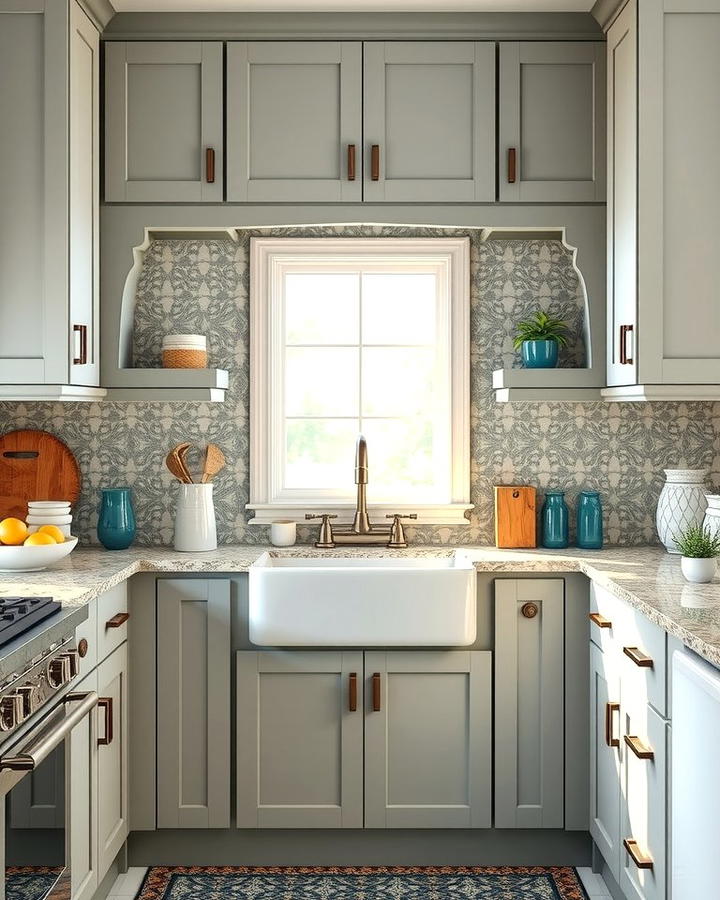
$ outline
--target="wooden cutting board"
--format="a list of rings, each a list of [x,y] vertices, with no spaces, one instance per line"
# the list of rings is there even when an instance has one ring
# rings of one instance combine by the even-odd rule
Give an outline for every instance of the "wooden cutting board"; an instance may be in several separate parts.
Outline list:
[[[12,515],[25,521],[28,500],[63,500],[75,503],[80,496],[81,478],[77,461],[66,444],[50,433],[38,430],[15,430],[0,437],[0,519]]]
[[[531,486],[495,486],[495,529],[496,547],[501,548],[533,548],[537,547],[536,522],[536,489]]]

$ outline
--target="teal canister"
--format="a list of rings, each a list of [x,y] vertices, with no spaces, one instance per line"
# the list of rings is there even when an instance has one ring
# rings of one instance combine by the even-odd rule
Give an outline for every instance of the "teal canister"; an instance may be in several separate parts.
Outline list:
[[[548,549],[558,549],[567,548],[569,544],[569,511],[564,499],[564,491],[547,491],[541,513],[542,539],[542,546]]]
[[[136,532],[136,525],[131,496],[131,489],[127,487],[102,489],[97,532],[100,542],[107,550],[120,550],[127,549],[133,542]]]
[[[579,496],[577,507],[577,547],[585,549],[603,549],[603,517],[602,506],[599,491],[582,491]]]

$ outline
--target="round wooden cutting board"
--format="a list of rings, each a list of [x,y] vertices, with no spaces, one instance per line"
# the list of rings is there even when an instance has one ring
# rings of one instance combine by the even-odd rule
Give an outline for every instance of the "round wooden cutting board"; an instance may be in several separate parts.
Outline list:
[[[81,478],[77,461],[67,445],[50,433],[38,430],[14,430],[0,437],[0,519],[12,515],[25,521],[28,500],[63,500],[75,503],[80,495]]]

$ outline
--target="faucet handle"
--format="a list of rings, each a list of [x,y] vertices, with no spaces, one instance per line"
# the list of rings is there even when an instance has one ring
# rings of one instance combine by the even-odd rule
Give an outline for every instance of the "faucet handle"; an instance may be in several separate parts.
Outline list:
[[[396,513],[394,514],[387,514],[386,518],[393,520],[390,530],[390,537],[387,546],[390,548],[403,548],[407,547],[407,543],[401,519],[409,519],[413,520],[417,519],[417,514],[402,514]]]
[[[330,520],[337,518],[337,514],[313,514],[305,513],[305,520],[311,520],[320,519],[321,521],[319,536],[315,544],[316,548],[327,549],[331,549],[335,547],[334,537]]]

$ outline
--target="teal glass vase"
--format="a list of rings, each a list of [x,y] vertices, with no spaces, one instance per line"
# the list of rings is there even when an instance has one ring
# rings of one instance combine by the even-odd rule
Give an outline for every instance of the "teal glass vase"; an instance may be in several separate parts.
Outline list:
[[[602,506],[599,491],[584,491],[579,495],[577,507],[577,547],[584,549],[601,549],[603,545],[603,517]]]
[[[569,544],[569,511],[565,501],[563,491],[547,491],[541,513],[542,547],[549,549],[560,549],[567,548]]]
[[[97,532],[100,543],[108,550],[120,550],[127,549],[133,542],[136,532],[136,524],[131,495],[131,489],[127,487],[102,489]]]

